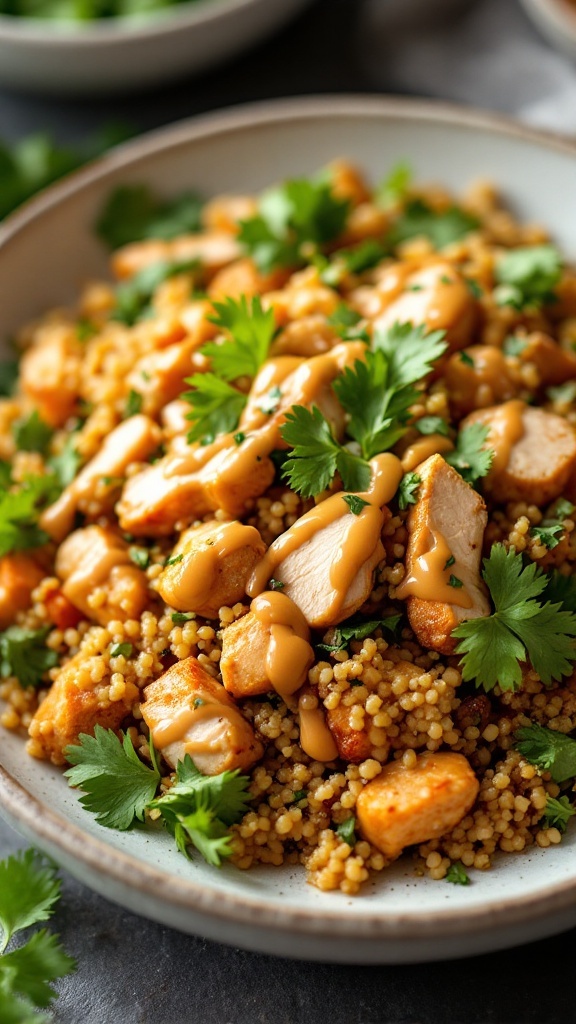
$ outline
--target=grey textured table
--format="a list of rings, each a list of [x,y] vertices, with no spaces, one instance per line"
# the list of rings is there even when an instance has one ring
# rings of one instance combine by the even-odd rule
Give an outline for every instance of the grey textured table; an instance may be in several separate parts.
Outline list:
[[[574,976],[576,931],[519,949],[451,963],[403,967],[354,967],[308,964],[252,954],[186,936],[134,916],[95,895],[64,874],[63,897],[53,922],[69,952],[79,960],[78,973],[62,982],[54,1019],[61,1024],[310,1024],[530,1024],[565,1024],[576,1019]],[[316,5],[276,38],[227,67],[204,77],[147,95],[104,102],[52,101],[0,92],[0,137],[17,138],[31,131],[50,130],[61,140],[79,140],[111,118],[123,119],[138,131],[224,105],[275,96],[338,91],[373,91],[375,87],[364,67],[356,32],[361,0],[317,0]],[[25,843],[0,821],[0,859]]]

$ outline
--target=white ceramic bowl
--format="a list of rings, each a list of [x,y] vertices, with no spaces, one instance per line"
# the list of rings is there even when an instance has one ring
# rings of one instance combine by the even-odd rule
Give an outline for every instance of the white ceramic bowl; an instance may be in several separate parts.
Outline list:
[[[556,47],[576,61],[576,5],[572,5],[568,0],[521,0],[525,10],[545,37]]]
[[[111,93],[153,86],[185,75],[203,71],[259,41],[286,22],[311,0],[197,0],[154,12],[142,18],[113,18],[96,22],[53,23],[47,20],[0,16],[0,84],[43,93],[86,95]]]
[[[497,949],[550,934],[576,924],[576,831],[573,827],[558,847],[499,857],[492,872],[476,873],[468,888],[415,877],[411,859],[400,861],[352,900],[340,893],[323,893],[307,885],[301,868],[266,869],[242,873],[229,864],[219,872],[198,859],[187,863],[166,834],[140,830],[124,834],[104,829],[83,809],[58,770],[27,757],[21,737],[0,733],[0,809],[15,826],[87,884],[120,904],[177,928],[252,949],[298,957],[365,963],[438,959]],[[103,199],[120,182],[145,182],[169,196],[193,187],[206,194],[257,189],[286,176],[310,173],[338,155],[355,159],[376,180],[400,159],[408,159],[420,181],[437,180],[457,190],[481,174],[496,181],[519,216],[547,224],[566,253],[576,259],[576,146],[489,116],[415,101],[343,97],[267,104],[197,119],[132,142],[48,190],[0,226],[0,337],[4,337],[45,308],[72,299],[83,279],[106,270],[106,256],[91,229]]]

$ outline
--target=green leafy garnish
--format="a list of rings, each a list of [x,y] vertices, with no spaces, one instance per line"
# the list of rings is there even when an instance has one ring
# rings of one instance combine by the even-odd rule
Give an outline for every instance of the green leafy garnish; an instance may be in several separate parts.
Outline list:
[[[343,495],[343,501],[348,505],[351,512],[358,517],[364,508],[370,503],[363,499],[358,495],[350,494],[348,495]]]
[[[124,642],[116,645],[111,649],[110,654],[111,657],[119,657],[117,656],[131,657],[133,650],[133,645],[128,642]]]
[[[477,218],[456,206],[452,206],[441,212],[435,210],[421,199],[414,199],[408,202],[404,210],[396,220],[387,238],[392,247],[410,239],[421,236],[428,238],[436,249],[442,249],[480,227]]]
[[[550,401],[562,404],[571,404],[576,398],[576,381],[568,381],[563,384],[553,387],[549,387],[546,391],[546,395]]]
[[[518,729],[515,734],[517,750],[527,761],[542,771],[549,771],[552,779],[555,783],[560,783],[576,777],[576,740],[564,734],[545,727],[533,722],[530,726]]]
[[[111,319],[118,321],[128,326],[132,326],[139,320],[149,315],[151,301],[156,290],[163,282],[179,274],[191,273],[198,269],[199,265],[198,260],[178,261],[159,260],[141,269],[127,281],[119,285],[116,289],[116,305],[111,314]]]
[[[489,558],[484,559],[483,577],[489,589],[495,609],[491,616],[464,621],[451,634],[461,640],[455,652],[462,656],[461,664],[464,681],[473,679],[488,692],[498,684],[502,690],[516,690],[522,681],[521,663],[528,660],[546,685],[572,672],[572,662],[576,661],[576,613],[561,610],[561,604],[542,603],[539,599],[546,589],[548,579],[534,563],[524,568],[522,557],[512,549],[507,551],[502,544],[493,544]]]
[[[457,470],[464,480],[473,486],[480,479],[488,474],[494,458],[494,451],[483,447],[489,433],[489,428],[480,423],[474,423],[460,431],[457,437],[455,450],[444,454],[444,458],[447,463]]]
[[[237,426],[241,414],[247,402],[247,396],[212,373],[198,373],[186,379],[186,383],[193,389],[183,393],[180,397],[191,405],[192,411],[185,417],[192,422],[192,426],[188,432],[187,439],[189,443],[195,442],[210,443],[217,435],[234,431]]]
[[[6,360],[0,362],[0,396],[5,397],[12,395],[16,383],[18,378],[19,369],[17,360]]]
[[[370,342],[366,328],[357,328],[358,323],[362,321],[362,317],[349,306],[344,303],[340,303],[331,315],[327,316],[327,322],[333,329],[337,335],[346,341],[359,340]]]
[[[576,815],[576,809],[570,802],[567,796],[562,796],[556,799],[548,796],[544,815],[540,823],[542,828],[550,828],[555,827],[563,834],[566,830],[569,820]]]
[[[464,867],[461,862],[455,862],[450,865],[445,877],[445,881],[455,884],[462,885],[470,885],[470,879]]]
[[[129,829],[136,820],[143,821],[145,810],[153,799],[160,781],[160,773],[155,763],[150,769],[138,757],[128,733],[124,735],[122,742],[113,730],[96,725],[93,736],[80,733],[78,745],[67,745],[63,754],[72,767],[65,772],[71,786],[80,787],[86,792],[79,800],[83,807],[95,814],[97,821],[103,826],[123,831]]]
[[[268,581],[267,589],[274,591],[279,591],[283,589],[285,585],[283,581],[273,578]]]
[[[48,464],[55,477],[59,488],[62,490],[70,484],[75,478],[81,465],[82,459],[75,446],[74,440],[73,436],[69,436],[61,450],[58,454],[50,457]]]
[[[132,562],[138,567],[144,570],[150,565],[150,554],[149,549],[133,545],[128,548],[128,554]]]
[[[527,307],[538,307],[555,301],[554,289],[559,282],[562,271],[562,259],[558,250],[553,245],[540,245],[523,247],[509,251],[497,262],[495,275],[497,286],[494,292],[495,299],[499,305],[509,305],[516,309],[521,310]]]
[[[408,472],[402,477],[397,494],[398,502],[400,510],[404,510],[410,505],[416,503],[418,489],[422,481],[420,476],[414,472]]]
[[[301,406],[294,406],[286,415],[285,422],[281,429],[281,437],[292,448],[291,457],[284,462],[282,474],[288,481],[291,488],[306,497],[318,494],[329,486],[336,472],[340,473],[345,489],[353,491],[365,491],[370,484],[370,469],[366,460],[354,454],[336,440],[327,421],[315,406],[311,409]]]
[[[194,615],[190,613],[174,612],[171,615],[172,622],[177,625],[182,625],[194,618]]]
[[[26,943],[7,952],[11,939],[17,934],[34,925],[49,919],[60,896],[61,887],[53,865],[43,856],[30,848],[0,861],[0,1019],[6,1024],[47,1024],[52,1018],[43,1013],[37,1014],[35,1010],[48,1008],[57,995],[52,986],[54,981],[72,972],[75,968],[75,961],[65,953],[56,936],[43,929],[34,933]]]
[[[176,555],[170,556],[165,559],[164,565],[169,566],[174,565],[180,563],[183,559],[183,554],[181,553]]]
[[[337,826],[336,833],[340,839],[351,847],[354,847],[356,840],[355,830],[356,824],[356,820],[354,816],[351,816]]]
[[[339,250],[333,254],[329,262],[325,257],[317,257],[315,262],[318,262],[322,282],[333,288],[337,288],[348,274],[358,275],[378,265],[388,254],[388,249],[380,242],[375,239],[367,239],[352,248]]]
[[[414,426],[420,433],[427,436],[433,434],[438,433],[444,436],[448,436],[449,432],[448,424],[446,420],[438,416],[425,416],[415,422]]]
[[[168,240],[184,234],[197,232],[201,226],[202,202],[196,194],[188,193],[170,201],[161,200],[145,185],[127,185],[118,187],[109,197],[96,225],[97,233],[109,248],[113,250],[131,242],[138,241],[148,238],[156,238]]]
[[[46,422],[42,420],[38,412],[34,410],[30,415],[14,422],[12,430],[16,446],[20,450],[45,454],[50,444],[54,431]]]
[[[401,618],[401,614],[391,614],[382,619],[353,623],[346,626],[337,626],[332,632],[332,644],[316,644],[317,650],[331,654],[346,649],[351,640],[362,640],[372,635],[377,629],[381,629],[391,636],[395,637]]]
[[[570,517],[574,512],[576,508],[572,502],[564,498],[558,498],[554,505],[553,510],[554,518],[561,522]]]
[[[511,357],[516,357],[520,356],[527,346],[528,342],[526,338],[524,338],[512,335],[507,337],[504,341],[503,346],[504,355]]]
[[[222,302],[214,302],[216,316],[208,318],[221,329],[230,333],[231,337],[222,344],[210,343],[202,347],[201,352],[211,359],[212,369],[217,376],[226,381],[232,381],[243,376],[254,377],[267,358],[270,345],[275,333],[275,321],[273,309],[264,311],[259,296],[254,296],[249,302],[242,294],[239,299],[227,298]]]
[[[338,236],[344,228],[349,208],[348,202],[335,196],[326,177],[321,175],[311,179],[297,179],[285,182],[282,186],[269,190],[261,196],[258,215],[240,223],[239,240],[248,254],[253,258],[262,271],[267,272],[277,266],[296,266],[301,263],[315,251]]]
[[[47,626],[37,630],[28,630],[13,624],[0,634],[0,673],[3,678],[15,676],[22,687],[33,687],[41,685],[45,673],[59,662],[57,652],[47,647],[45,641],[51,627]]]
[[[463,581],[451,573],[448,581],[448,585],[454,588],[458,589],[463,587]]]
[[[124,418],[127,419],[140,413],[142,408],[143,398],[142,394],[133,389],[130,389],[126,402],[124,412]]]
[[[374,199],[377,204],[385,209],[403,200],[406,196],[412,180],[412,170],[410,166],[407,162],[401,161],[393,167],[387,176],[377,187],[374,194]]]
[[[53,475],[46,476],[34,476],[27,478],[19,489],[14,491],[6,491],[0,495],[0,557],[12,551],[25,550],[43,545],[51,538],[37,525],[41,507],[48,501],[53,500],[55,481]]]
[[[530,528],[530,532],[531,536],[535,537],[539,542],[549,550],[553,550],[560,542],[560,537],[565,530],[561,522],[556,524],[536,526]]]
[[[565,576],[558,571],[554,569],[547,577],[546,587],[543,593],[544,598],[551,603],[559,603],[564,611],[576,612],[576,577],[572,576]]]

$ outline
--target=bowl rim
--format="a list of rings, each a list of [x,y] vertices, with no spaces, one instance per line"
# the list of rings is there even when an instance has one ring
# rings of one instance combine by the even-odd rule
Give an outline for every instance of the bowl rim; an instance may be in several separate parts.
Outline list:
[[[230,15],[241,14],[248,8],[262,6],[267,0],[185,0],[170,7],[151,11],[143,15],[126,15],[91,21],[77,21],[71,20],[53,21],[47,18],[37,18],[0,14],[0,39],[4,42],[25,42],[44,47],[49,47],[59,44],[90,45],[100,42],[113,45],[133,37],[139,39],[167,35],[187,27],[209,27],[215,31],[219,31],[220,23]],[[298,7],[298,0],[274,0],[275,4],[282,2]]]
[[[11,819],[40,840],[98,875],[140,894],[148,894],[177,910],[280,932],[317,936],[366,939],[413,939],[450,937],[532,922],[564,910],[576,900],[576,876],[541,887],[535,892],[509,897],[493,896],[480,906],[401,912],[371,911],[364,900],[358,902],[358,909],[342,915],[338,908],[294,908],[281,901],[212,889],[208,884],[170,875],[92,836],[31,793],[0,763],[0,805]],[[221,111],[178,122],[125,143],[53,185],[7,217],[0,228],[0,259],[7,244],[42,214],[78,192],[141,159],[200,140],[253,127],[318,119],[374,115],[390,120],[424,121],[517,138],[576,158],[576,143],[558,134],[527,128],[510,118],[429,100],[368,95],[335,95],[266,101]]]
[[[566,0],[521,0],[523,6],[528,15],[537,19],[539,24],[546,22],[548,26],[556,31],[567,35],[567,42],[576,43],[576,8]]]

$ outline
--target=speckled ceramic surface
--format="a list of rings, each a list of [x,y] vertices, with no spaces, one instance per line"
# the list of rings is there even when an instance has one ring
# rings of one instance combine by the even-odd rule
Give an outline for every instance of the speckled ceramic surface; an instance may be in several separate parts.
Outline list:
[[[229,865],[218,872],[197,859],[187,863],[165,834],[147,829],[122,834],[99,827],[81,807],[58,770],[27,758],[20,738],[4,733],[0,734],[0,811],[22,832],[94,889],[127,907],[180,929],[248,948],[297,957],[369,963],[451,958],[504,947],[556,932],[576,924],[576,833],[573,829],[558,848],[499,858],[492,872],[474,874],[473,884],[466,888],[414,877],[413,861],[403,859],[355,898],[322,893],[307,885],[300,869],[261,869],[243,874]],[[223,191],[255,191],[280,177],[311,172],[339,154],[360,162],[376,181],[399,159],[408,159],[419,180],[442,182],[456,189],[478,176],[494,179],[520,217],[545,223],[570,257],[576,259],[576,146],[492,118],[425,103],[374,98],[335,98],[267,104],[198,119],[138,140],[46,192],[0,227],[0,335],[5,336],[46,307],[70,300],[84,279],[105,269],[106,255],[90,230],[97,210],[110,189],[120,182],[147,182],[168,195],[192,187],[207,195]]]

